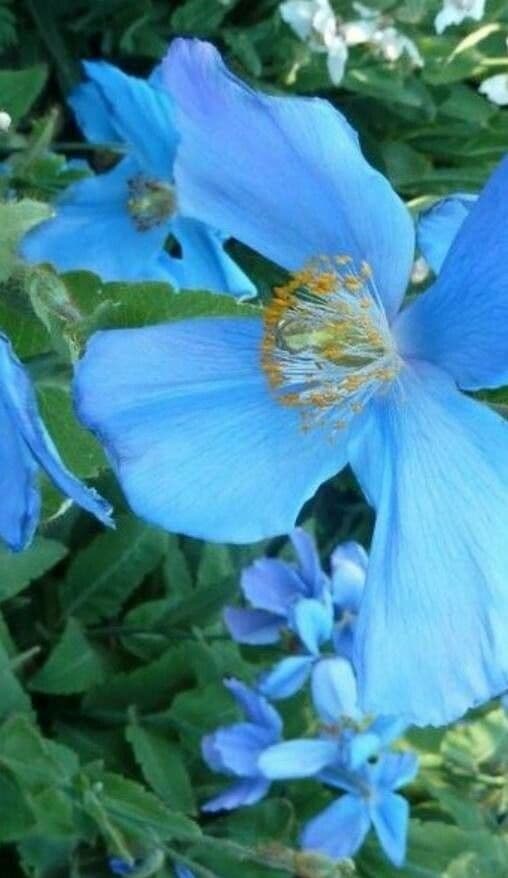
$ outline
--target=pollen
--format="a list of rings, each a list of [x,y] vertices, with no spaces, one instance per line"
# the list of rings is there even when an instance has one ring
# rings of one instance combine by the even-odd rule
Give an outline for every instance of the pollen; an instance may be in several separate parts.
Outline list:
[[[332,434],[347,427],[353,417],[362,412],[371,396],[394,380],[400,369],[400,363],[383,307],[376,290],[371,266],[364,260],[358,267],[348,254],[341,254],[332,258],[319,257],[291,276],[286,284],[275,288],[273,298],[265,310],[264,323],[265,330],[261,348],[261,362],[270,386],[281,404],[299,409],[302,416],[302,429],[308,430],[317,425],[327,426]]]

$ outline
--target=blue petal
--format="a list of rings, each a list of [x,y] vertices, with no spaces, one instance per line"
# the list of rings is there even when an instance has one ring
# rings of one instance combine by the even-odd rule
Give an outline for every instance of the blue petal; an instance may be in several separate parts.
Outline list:
[[[139,174],[139,167],[132,159],[125,159],[108,173],[85,179],[69,187],[58,203],[56,217],[41,224],[27,234],[21,243],[21,255],[31,263],[49,262],[60,271],[77,270],[90,270],[106,281],[151,280],[165,280],[171,284],[174,278],[158,258],[168,234],[170,224],[166,223],[144,230],[139,230],[127,210],[128,182]]]
[[[314,493],[320,483],[344,466],[346,436],[332,446],[323,433],[306,434],[296,408],[282,406],[273,395],[260,366],[261,322],[256,319],[204,318],[138,329],[103,332],[94,335],[78,368],[75,387],[77,411],[82,422],[102,440],[132,507],[140,516],[167,529],[221,542],[250,542],[290,530],[303,503]]]
[[[233,785],[217,796],[202,806],[202,810],[211,813],[222,810],[231,810],[238,807],[252,805],[256,803],[265,796],[268,791],[270,786],[270,782],[261,777],[244,779]]]
[[[382,746],[387,746],[403,735],[407,728],[407,724],[400,717],[382,716],[375,719],[369,730],[376,734]]]
[[[173,867],[176,878],[196,878],[195,874],[187,867],[179,863],[175,863]]]
[[[485,407],[459,393],[448,376],[430,365],[420,364],[417,370],[407,366],[388,395],[378,397],[355,446],[351,447],[353,466],[378,512],[365,590],[356,630],[356,662],[360,702],[365,712],[391,714],[419,725],[448,723],[508,687],[508,640],[505,633],[508,614],[508,543],[504,529],[508,504],[508,424]]]
[[[251,645],[266,645],[275,643],[280,640],[280,633],[285,621],[281,617],[263,610],[226,607],[223,614],[224,620],[230,634],[236,642]]]
[[[223,761],[221,750],[217,745],[215,733],[203,736],[201,743],[201,752],[203,759],[212,771],[219,773],[226,773],[226,768]]]
[[[399,867],[403,865],[405,860],[407,835],[409,816],[409,806],[407,801],[399,795],[388,792],[371,806],[371,819],[382,848],[389,859],[395,866]]]
[[[357,700],[357,687],[353,670],[349,662],[341,658],[330,658],[319,661],[313,669],[311,680],[313,704],[322,722],[329,725],[334,725],[344,717],[355,719],[359,716]]]
[[[59,490],[80,506],[93,514],[106,525],[111,525],[111,507],[94,491],[88,488],[66,469],[40,418],[34,391],[27,373],[15,355],[7,337],[0,333],[0,417],[2,425],[2,450],[0,454],[2,501],[2,511],[0,515],[0,534],[13,549],[17,550],[25,547],[31,539],[38,519],[39,509],[38,489],[35,480],[36,464],[43,469]]]
[[[335,741],[323,739],[298,739],[291,741],[286,741],[267,748],[258,758],[258,767],[262,774],[271,780],[280,779],[291,779],[311,777],[315,775],[322,769],[337,759],[338,748]]]
[[[212,760],[208,764],[221,765],[223,770],[241,777],[254,777],[258,776],[257,760],[261,752],[273,742],[273,736],[270,730],[252,723],[239,723],[220,728],[212,735],[213,742],[203,744],[203,754],[209,756],[213,752]]]
[[[288,269],[295,270],[315,256],[347,254],[357,261],[367,260],[373,269],[375,281],[388,313],[396,312],[404,293],[413,261],[414,227],[408,213],[385,178],[369,166],[361,154],[356,136],[343,116],[329,104],[317,99],[271,97],[252,90],[232,75],[211,45],[197,41],[175,40],[163,65],[163,77],[178,106],[177,123],[182,139],[175,167],[182,211],[228,232],[266,257]]]
[[[370,825],[370,819],[367,806],[362,799],[357,796],[346,794],[329,806],[305,825],[301,838],[302,849],[314,851],[334,859],[341,859],[353,856],[361,846],[368,832]]]
[[[2,499],[0,506],[0,536],[13,551],[20,551],[30,543],[36,528],[40,511],[40,498],[37,480],[38,467],[18,428],[17,423],[3,402],[4,393],[1,387],[0,392],[0,431],[2,438],[0,445],[0,495]]]
[[[87,140],[97,143],[112,143],[120,141],[112,120],[112,116],[110,108],[104,99],[101,91],[95,83],[89,82],[78,86],[70,94],[67,100],[76,118],[77,123]]]
[[[299,560],[300,573],[308,588],[306,597],[313,598],[320,598],[327,584],[327,578],[321,566],[319,555],[315,541],[303,528],[295,528],[290,535],[290,538]]]
[[[281,734],[282,728],[282,722],[278,713],[274,707],[260,694],[234,678],[225,681],[225,685],[232,694],[241,710],[243,711],[247,719],[254,723],[271,731],[275,737]]]
[[[182,259],[172,261],[172,266],[178,287],[182,289],[203,289],[221,293],[228,293],[240,297],[251,297],[257,295],[255,286],[224,249],[224,238],[219,232],[195,220],[176,216],[172,223],[172,231],[182,248]]]
[[[315,599],[301,599],[295,604],[292,614],[292,626],[305,647],[313,656],[319,656],[320,647],[330,639],[333,625],[333,613],[331,607]]]
[[[386,753],[382,755],[376,764],[370,766],[371,783],[379,789],[384,789],[389,791],[393,791],[410,782],[416,777],[419,766],[418,758],[414,753],[406,752],[404,753]]]
[[[300,690],[306,682],[310,674],[313,661],[312,656],[292,656],[283,659],[274,666],[272,670],[262,675],[258,685],[261,692],[269,698],[276,700],[288,698]]]
[[[241,588],[246,598],[254,607],[268,611],[287,618],[290,609],[296,601],[305,595],[305,585],[296,571],[288,564],[278,559],[263,558],[257,560],[243,571],[241,579]]]
[[[334,602],[341,611],[346,610],[353,613],[357,613],[359,609],[364,587],[368,562],[368,557],[364,548],[358,543],[351,541],[338,545],[334,550],[330,559],[332,574],[332,589]]]
[[[400,351],[405,357],[430,361],[446,370],[463,389],[473,390],[508,385],[508,236],[508,157],[500,165],[491,177],[456,237],[434,285],[401,314],[395,326]]]
[[[366,764],[368,759],[375,755],[379,752],[380,742],[378,736],[369,730],[356,734],[355,733],[348,743],[347,758],[347,765],[351,771],[356,771]]]
[[[171,180],[173,164],[179,137],[175,128],[173,102],[167,92],[143,80],[125,74],[117,68],[105,62],[85,62],[83,66],[88,78],[101,93],[103,102],[109,111],[112,124],[122,141],[129,145],[132,152],[144,170],[160,179]]]
[[[417,238],[417,246],[434,272],[438,274],[454,240],[478,196],[463,193],[459,193],[440,200],[429,209],[421,213],[418,219],[416,234]]]

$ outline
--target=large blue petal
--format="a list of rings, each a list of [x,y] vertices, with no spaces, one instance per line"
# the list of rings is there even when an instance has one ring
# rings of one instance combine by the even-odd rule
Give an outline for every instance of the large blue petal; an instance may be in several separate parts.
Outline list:
[[[261,777],[242,780],[226,789],[220,794],[202,806],[202,810],[211,813],[222,810],[231,810],[238,807],[252,805],[256,803],[265,796],[269,789],[271,782]]]
[[[290,97],[271,97],[252,90],[232,75],[211,45],[197,41],[175,40],[163,65],[163,77],[181,112],[177,113],[177,123],[182,139],[175,167],[182,211],[224,230],[275,262],[293,271],[315,256],[348,254],[358,262],[366,259],[372,267],[378,290],[390,315],[397,310],[406,287],[413,259],[414,227],[408,213],[385,178],[370,167],[361,154],[355,134],[343,116],[327,102]]]
[[[35,394],[29,378],[22,365],[16,357],[6,336],[0,333],[0,417],[6,417],[6,442],[2,453],[3,463],[11,462],[13,483],[19,477],[23,484],[15,489],[11,499],[8,494],[2,496],[7,510],[11,501],[14,505],[12,510],[18,521],[15,531],[19,532],[19,540],[11,539],[15,548],[22,548],[33,534],[38,510],[38,502],[34,496],[34,470],[28,459],[27,453],[21,450],[21,439],[37,464],[43,469],[59,490],[83,508],[93,514],[106,525],[111,525],[111,506],[93,490],[88,488],[68,471],[64,465],[39,415]],[[12,433],[15,428],[19,433],[19,439],[14,439]],[[24,495],[26,504],[24,512],[21,503]],[[10,533],[6,526],[6,536]],[[9,483],[2,487],[8,489]]]
[[[304,501],[314,493],[319,484],[343,466],[346,436],[331,445],[325,433],[304,431],[298,410],[281,405],[273,395],[259,363],[262,326],[258,319],[204,318],[140,329],[103,332],[94,335],[76,372],[76,406],[82,422],[102,440],[129,501],[138,515],[167,529],[218,541],[249,542],[290,530]]]
[[[464,193],[459,193],[440,200],[429,209],[420,214],[417,225],[417,246],[434,272],[438,274],[450,248],[471,208],[476,200],[477,196]]]
[[[262,774],[271,779],[291,779],[311,777],[315,775],[322,769],[336,760],[338,751],[336,742],[324,739],[296,739],[292,741],[286,741],[267,748],[258,758],[258,767]]]
[[[100,91],[102,98],[101,107],[105,104],[110,114],[111,122],[121,140],[130,146],[132,153],[146,172],[160,179],[171,180],[173,165],[178,139],[178,135],[175,127],[173,103],[167,91],[136,77],[127,75],[117,68],[105,62],[85,62],[83,66],[90,82]]]
[[[358,676],[360,704],[366,712],[392,714],[421,725],[449,723],[470,708],[505,690],[508,684],[508,586],[508,543],[504,529],[508,504],[508,425],[486,407],[460,394],[447,374],[425,363],[415,369],[407,365],[390,393],[376,400],[352,451],[352,463],[368,495],[378,510],[365,591],[357,624],[355,661]]]
[[[138,229],[127,208],[128,182],[139,174],[139,166],[133,159],[125,159],[110,172],[80,181],[69,188],[58,203],[56,217],[41,224],[26,235],[21,246],[21,255],[31,263],[49,262],[61,271],[86,269],[97,273],[104,281],[163,280],[172,283],[174,279],[170,272],[170,266],[157,261],[169,231],[169,222],[144,230]]]
[[[436,283],[400,315],[394,327],[402,354],[409,358],[428,360],[448,371],[462,388],[470,390],[497,387],[508,383],[508,160],[507,157],[493,174],[462,225],[448,253]]]
[[[172,259],[172,270],[176,277],[178,287],[182,289],[204,289],[216,292],[230,293],[240,297],[251,297],[257,295],[255,286],[224,249],[224,237],[217,231],[195,220],[177,216],[172,223],[172,231],[182,248],[182,259]]]
[[[367,804],[359,797],[354,795],[346,794],[329,806],[305,825],[301,837],[301,846],[305,849],[312,850],[335,859],[341,859],[353,856],[361,846],[370,827],[370,819]]]
[[[406,845],[409,816],[409,804],[402,796],[392,793],[386,793],[372,804],[370,812],[372,821],[381,846],[387,856],[394,865],[399,867],[403,865],[406,853]]]
[[[76,87],[69,95],[68,102],[75,115],[77,123],[85,136],[88,140],[97,143],[110,143],[119,142],[120,138],[114,126],[110,108],[104,99],[100,88],[94,82],[88,82]]]

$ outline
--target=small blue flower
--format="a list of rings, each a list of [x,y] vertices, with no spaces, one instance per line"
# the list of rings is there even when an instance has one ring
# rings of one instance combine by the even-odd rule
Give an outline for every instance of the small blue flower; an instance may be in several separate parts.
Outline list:
[[[129,876],[136,870],[137,866],[136,862],[130,864],[125,860],[119,857],[110,857],[108,861],[109,869],[114,875],[125,876]]]
[[[104,443],[131,505],[141,516],[167,529],[222,542],[249,542],[291,530],[302,506],[324,482],[349,463],[377,516],[366,581],[355,631],[354,663],[363,713],[392,714],[419,725],[447,723],[508,688],[508,545],[504,525],[508,503],[508,423],[466,392],[508,385],[508,160],[502,161],[465,219],[432,287],[402,308],[414,260],[415,230],[410,214],[387,181],[364,160],[355,133],[341,114],[323,100],[273,97],[253,91],[226,69],[214,47],[197,41],[176,40],[164,65],[163,78],[175,101],[180,137],[175,170],[181,210],[224,229],[292,274],[258,318],[200,318],[153,327],[95,334],[76,372],[76,402],[80,418]]]
[[[358,705],[357,684],[351,664],[343,657],[321,659],[313,669],[311,689],[313,704],[322,725],[319,738],[303,738],[277,743],[265,749],[258,759],[258,767],[265,776],[273,780],[309,777],[315,776],[327,766],[337,766],[350,770],[356,770],[370,758],[387,747],[404,732],[406,725],[400,718],[388,717],[379,717],[373,720],[363,716]]]
[[[367,763],[356,772],[329,770],[321,775],[321,779],[329,785],[347,792],[306,824],[301,835],[302,849],[310,850],[338,859],[353,856],[359,849],[372,825],[386,855],[395,866],[402,866],[405,858],[409,810],[408,802],[396,792],[403,785],[413,780],[418,770],[418,758],[411,753],[383,754],[375,764]]]
[[[302,598],[321,598],[329,586],[328,578],[322,569],[314,539],[301,528],[296,528],[289,534],[299,562],[297,567],[279,559],[265,558],[257,560],[242,572],[241,587],[244,595],[254,609],[227,607],[224,613],[225,622],[233,638],[238,642],[252,645],[271,644],[280,640],[281,630],[289,625],[289,618],[295,604]]]
[[[277,712],[265,698],[237,680],[229,679],[226,684],[246,718],[246,722],[238,723],[220,728],[213,733],[204,737],[202,743],[203,756],[211,770],[238,778],[238,781],[203,806],[203,810],[213,812],[220,810],[230,810],[240,806],[254,804],[264,797],[270,786],[270,782],[261,773],[257,765],[258,758],[265,748],[280,740],[282,728],[282,722]]]
[[[76,182],[59,199],[57,216],[26,235],[21,248],[23,257],[33,263],[50,262],[60,270],[89,269],[107,281],[167,281],[176,288],[197,288],[239,295],[253,295],[255,291],[252,284],[224,250],[224,237],[214,228],[180,215],[173,173],[173,167],[178,136],[175,126],[173,100],[160,86],[160,72],[157,67],[147,82],[128,75],[104,62],[85,62],[84,68],[89,80],[70,95],[69,103],[85,136],[93,142],[112,142],[124,148],[125,156],[111,171]],[[181,257],[170,255],[164,245],[171,234],[181,247]]]
[[[0,461],[0,536],[12,550],[19,551],[28,546],[38,524],[40,512],[40,492],[38,484],[38,473],[41,468],[60,491],[83,508],[96,516],[104,524],[111,526],[111,508],[96,492],[88,488],[66,469],[39,415],[35,393],[28,374],[15,355],[9,340],[4,334],[0,333],[0,424],[1,428]]]

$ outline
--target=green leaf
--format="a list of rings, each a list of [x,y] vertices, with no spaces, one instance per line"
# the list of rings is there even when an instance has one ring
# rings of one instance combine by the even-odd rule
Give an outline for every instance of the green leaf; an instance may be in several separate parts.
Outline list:
[[[121,833],[125,833],[130,837],[144,841],[155,838],[165,840],[173,838],[184,841],[191,841],[200,838],[200,828],[188,818],[169,809],[155,796],[138,783],[117,774],[95,771],[89,772],[92,782],[90,794],[85,803],[85,807],[94,818],[94,806],[99,806],[113,826]]]
[[[41,64],[21,70],[0,70],[0,92],[2,109],[7,111],[15,122],[26,114],[41,92],[46,82],[48,71],[46,65]]]
[[[149,573],[161,562],[166,552],[167,542],[165,534],[146,525],[139,520],[129,516],[124,516],[117,519],[117,530],[103,532],[93,540],[90,545],[74,557],[62,586],[62,603],[67,615],[77,615],[86,622],[92,622],[115,615],[132,593]]]
[[[62,543],[37,535],[29,548],[20,553],[12,553],[7,549],[0,546],[0,602],[9,599],[29,586],[32,581],[41,577],[59,563],[67,554],[67,549]]]
[[[18,201],[0,202],[0,282],[6,281],[11,274],[17,262],[17,257],[16,253],[19,241],[28,230],[52,216],[54,210],[46,204],[28,199]]]
[[[27,713],[31,712],[31,703],[29,697],[18,680],[13,670],[12,663],[15,659],[11,660],[4,647],[0,644],[0,719],[4,719],[14,712]]]
[[[37,389],[38,398],[41,416],[65,463],[74,474],[82,478],[94,478],[106,465],[106,460],[100,445],[89,432],[82,428],[76,418],[73,407],[69,387],[45,384],[40,384]]]
[[[495,758],[508,760],[508,717],[504,709],[500,708],[490,712],[486,715],[468,723],[458,724],[448,729],[441,745],[441,751],[443,758],[451,767],[475,774],[482,764]]]
[[[178,747],[166,737],[156,732],[146,729],[133,717],[126,729],[126,737],[133,749],[136,760],[146,781],[167,805],[175,810],[187,813],[195,813],[195,804],[193,792],[188,773]]]
[[[106,673],[105,661],[99,652],[91,645],[78,621],[71,617],[61,638],[43,666],[30,681],[30,689],[36,691],[59,695],[68,695],[87,691],[93,686],[103,681]]]
[[[19,840],[33,828],[35,822],[34,817],[20,788],[6,772],[0,770],[0,841],[4,843]]]
[[[17,307],[7,298],[5,288],[0,293],[0,330],[9,337],[18,355],[22,358],[30,358],[48,352],[51,348],[51,340],[45,328],[32,313]]]
[[[26,716],[16,715],[7,720],[0,729],[0,765],[10,770],[17,779],[23,789],[35,792],[46,787],[60,787],[69,781],[78,768],[77,760],[72,751],[43,737],[33,723]]]

